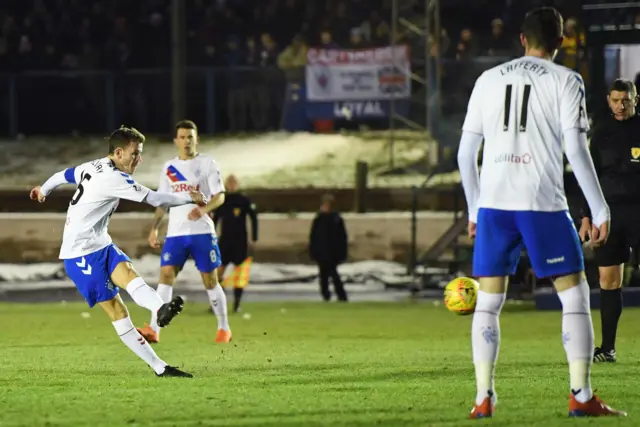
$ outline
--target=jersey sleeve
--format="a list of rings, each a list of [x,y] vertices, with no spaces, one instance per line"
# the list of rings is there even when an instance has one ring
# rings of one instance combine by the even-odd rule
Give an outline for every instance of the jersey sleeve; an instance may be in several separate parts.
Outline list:
[[[221,172],[219,168],[217,163],[213,160],[211,160],[211,164],[207,178],[209,189],[212,196],[220,193],[225,192],[224,184],[223,184]]]
[[[127,174],[123,172],[116,171],[108,177],[103,190],[108,197],[130,200],[136,202],[142,202],[146,197],[150,191],[150,189],[137,183]]]
[[[468,104],[467,111],[462,130],[473,133],[483,135],[482,108],[482,96],[483,76],[481,75],[476,81],[470,98]]]
[[[87,169],[91,166],[91,162],[87,162],[89,163],[84,163],[74,167],[65,169],[64,174],[66,179],[68,183],[78,184],[81,182],[83,174],[85,173]]]
[[[585,93],[585,88],[584,83],[580,75],[576,73],[571,73],[566,82],[560,101],[560,120],[563,133],[571,129],[577,129],[581,132],[587,132],[589,129],[589,125],[586,106]]]

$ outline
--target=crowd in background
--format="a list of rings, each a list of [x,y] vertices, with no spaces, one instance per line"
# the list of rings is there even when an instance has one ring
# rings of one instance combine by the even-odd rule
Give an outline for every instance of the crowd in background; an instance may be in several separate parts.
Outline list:
[[[105,121],[107,92],[113,90],[118,119],[140,123],[140,127],[152,128],[169,117],[171,49],[171,0],[3,0],[0,4],[0,100],[5,107],[9,96],[7,73],[21,75],[23,71],[105,70],[114,72],[115,81],[110,87],[104,74],[67,74],[68,79],[22,75],[16,83],[19,117],[41,117],[41,126],[29,119],[30,132],[55,132],[67,127],[56,114],[32,102],[34,92],[51,91],[50,100],[58,97],[67,104],[64,114],[82,116],[87,128],[101,129]],[[393,35],[392,0],[184,0],[186,11],[186,64],[195,70],[215,67],[215,99],[216,129],[232,131],[265,131],[279,128],[286,80],[302,80],[308,47],[349,48],[355,49],[399,43],[409,45],[416,75],[423,75],[425,62],[438,54],[433,20],[429,37],[421,36],[408,25],[399,24]],[[566,39],[557,61],[588,76],[584,51],[585,35],[580,22],[580,1],[574,0],[440,0],[440,41],[442,62],[442,89],[448,93],[442,100],[443,112],[451,116],[463,112],[475,79],[485,68],[522,53],[518,35],[523,16],[532,6],[555,5],[566,18]],[[188,73],[189,115],[199,119],[205,112],[205,85],[202,72]],[[396,0],[399,17],[419,28],[425,28],[425,0]],[[416,108],[414,120],[421,121],[425,114]],[[161,70],[134,74],[131,70]],[[7,125],[0,120],[0,128]]]
[[[307,46],[359,48],[389,44],[391,40],[391,0],[186,0],[187,62],[193,66],[270,66],[279,64],[283,67],[304,65]],[[121,69],[167,67],[171,64],[171,0],[95,0],[4,0],[0,6],[0,70],[5,71],[69,69]],[[548,1],[482,0],[472,1],[453,0],[441,2],[443,56],[460,60],[478,56],[510,56],[519,54],[518,26],[525,11],[535,4],[553,4],[565,9],[567,16],[567,43],[564,57],[568,64],[574,66],[584,41],[577,20],[570,15],[576,12],[574,1]],[[419,21],[424,14],[424,0],[398,0],[399,15]],[[414,43],[419,47],[421,38],[401,25],[395,38],[398,43]],[[424,48],[412,51],[419,57]]]

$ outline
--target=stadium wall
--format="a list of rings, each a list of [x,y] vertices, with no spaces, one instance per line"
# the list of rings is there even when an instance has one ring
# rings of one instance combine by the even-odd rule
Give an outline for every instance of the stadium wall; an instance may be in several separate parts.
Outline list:
[[[0,263],[54,262],[57,257],[66,214],[54,213],[0,213]],[[410,214],[406,212],[391,213],[343,214],[349,235],[350,261],[383,260],[407,263],[410,246]],[[309,263],[307,244],[313,213],[295,215],[273,214],[261,214],[259,226],[259,241],[255,248],[255,256],[260,262]],[[147,241],[152,215],[140,213],[124,213],[112,215],[109,230],[114,242],[133,258],[150,253],[160,253],[148,246]],[[453,214],[442,212],[419,212],[417,227],[418,250],[425,250],[439,238],[452,223]]]

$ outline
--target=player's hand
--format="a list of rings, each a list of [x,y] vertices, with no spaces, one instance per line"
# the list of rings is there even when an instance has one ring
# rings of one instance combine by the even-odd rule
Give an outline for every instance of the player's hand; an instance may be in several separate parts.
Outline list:
[[[591,237],[592,247],[596,248],[603,245],[606,241],[609,233],[610,221],[604,222],[600,227],[592,226],[591,231]]]
[[[467,229],[468,235],[470,239],[474,239],[476,236],[476,223],[469,221],[468,224]]]
[[[587,236],[591,241],[592,237],[592,230],[590,219],[585,217],[586,218],[582,218],[581,224],[580,228],[578,232],[580,238],[583,243],[587,240]]]
[[[199,206],[203,206],[206,205],[207,201],[205,200],[205,196],[199,191],[190,191],[190,195],[193,202]]]
[[[189,219],[194,221],[206,215],[206,212],[200,207],[196,207],[189,213],[188,217]]]
[[[46,200],[46,196],[42,193],[41,188],[41,186],[35,186],[30,192],[30,199],[32,200],[36,200],[40,203],[42,203]]]
[[[161,242],[159,238],[158,237],[158,232],[156,229],[152,229],[149,235],[148,240],[150,247],[155,248],[160,248],[161,246]]]

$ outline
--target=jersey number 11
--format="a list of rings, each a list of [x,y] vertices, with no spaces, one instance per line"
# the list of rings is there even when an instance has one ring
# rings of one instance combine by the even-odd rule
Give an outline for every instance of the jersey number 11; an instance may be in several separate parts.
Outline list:
[[[518,129],[521,132],[525,132],[526,128],[528,111],[528,105],[531,89],[531,85],[528,84],[524,86],[524,91],[521,108],[520,117],[520,121]],[[504,114],[503,131],[508,131],[509,127],[510,113],[511,109],[512,93],[512,85],[510,84],[506,86],[504,105]]]

